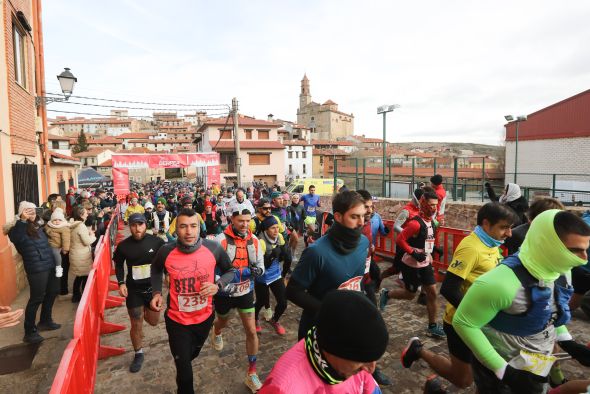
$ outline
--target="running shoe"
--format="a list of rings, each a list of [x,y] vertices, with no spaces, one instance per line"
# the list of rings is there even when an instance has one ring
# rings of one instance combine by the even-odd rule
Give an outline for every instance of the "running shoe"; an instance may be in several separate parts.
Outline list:
[[[256,331],[259,335],[262,331],[262,328],[260,322],[260,320],[256,320],[255,324],[256,326]]]
[[[262,386],[262,384],[259,379],[259,378],[255,371],[254,373],[248,373],[244,381],[244,382],[248,388],[253,392],[251,393],[256,393]]]
[[[285,329],[279,322],[275,322],[272,318],[269,322],[270,325],[273,326],[273,327],[275,331],[278,335],[282,336],[286,334],[286,330]]]
[[[438,324],[434,323],[434,324],[429,325],[427,329],[427,335],[434,338],[441,339],[445,338],[446,336],[445,332],[444,331]]]
[[[432,376],[428,377],[424,387],[424,393],[427,394],[445,394],[449,393],[444,387],[441,382],[441,381],[437,375],[430,375]]]
[[[427,301],[426,294],[422,292],[420,292],[418,297],[417,298],[417,302],[418,304],[426,306],[427,305]]]
[[[139,372],[142,366],[144,359],[144,354],[142,353],[135,353],[134,359],[131,364],[129,368],[130,373],[135,373]]]
[[[274,313],[272,309],[272,308],[268,307],[270,308],[265,308],[264,313],[263,311],[263,316],[266,321],[270,321],[272,318]]]
[[[380,291],[380,295],[379,306],[381,311],[384,312],[386,306],[389,298],[388,295],[388,291],[386,288],[382,288]]]
[[[217,335],[215,334],[215,330],[213,327],[211,330],[211,343],[214,349],[218,351],[222,350],[224,346],[222,335]]]
[[[421,342],[418,337],[413,337],[408,341],[407,345],[403,350],[401,354],[401,363],[404,368],[410,368],[412,364],[420,358],[420,352],[423,346]]]

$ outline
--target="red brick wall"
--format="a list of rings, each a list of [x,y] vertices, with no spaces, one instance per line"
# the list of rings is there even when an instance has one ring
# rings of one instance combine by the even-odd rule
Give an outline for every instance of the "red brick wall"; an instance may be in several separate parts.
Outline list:
[[[15,12],[22,11],[26,17],[30,25],[33,26],[32,4],[30,0],[11,0],[3,2],[5,9],[5,27],[7,71],[10,128],[12,153],[30,156],[36,156],[35,118],[36,114],[35,103],[34,54],[32,36],[25,34],[26,53],[25,57],[27,85],[25,89],[15,81],[13,37],[13,22],[18,23]]]

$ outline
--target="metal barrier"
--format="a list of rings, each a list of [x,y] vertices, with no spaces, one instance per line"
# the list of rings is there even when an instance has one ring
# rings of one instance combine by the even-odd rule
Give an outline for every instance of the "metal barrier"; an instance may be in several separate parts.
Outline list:
[[[65,349],[50,391],[51,394],[83,393],[93,393],[98,359],[104,358],[125,353],[125,349],[106,346],[100,344],[100,335],[124,330],[126,326],[106,322],[104,316],[105,308],[121,306],[125,298],[108,295],[108,292],[114,289],[109,279],[113,271],[112,262],[112,247],[117,239],[117,232],[119,224],[119,207],[113,213],[105,235],[100,238],[96,248],[94,261],[80,302],[75,317],[73,338]]]
[[[471,231],[446,227],[440,227],[437,231],[435,245],[441,247],[443,251],[442,255],[434,254],[439,257],[434,259],[432,264],[434,269],[436,281],[440,282],[444,279],[444,275],[452,258],[454,251],[458,245]],[[381,259],[384,258],[391,261],[395,258],[396,248],[396,234],[393,230],[394,220],[384,220],[384,225],[391,230],[385,237],[379,234],[376,241],[375,252],[376,256]]]

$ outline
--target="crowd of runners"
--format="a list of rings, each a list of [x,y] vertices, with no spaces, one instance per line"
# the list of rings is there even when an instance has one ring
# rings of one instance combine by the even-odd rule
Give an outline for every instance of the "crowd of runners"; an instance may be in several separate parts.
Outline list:
[[[588,262],[590,231],[587,215],[579,216],[564,209],[560,202],[549,197],[523,203],[518,186],[510,183],[498,198],[489,190],[491,200],[478,210],[476,228],[458,244],[438,291],[432,262],[444,254],[437,232],[445,220],[446,195],[441,176],[433,176],[428,185],[422,184],[399,213],[394,225],[389,229],[374,208],[374,199],[367,190],[341,190],[331,197],[331,208],[324,208],[312,185],[305,195],[289,195],[276,186],[256,183],[246,188],[220,186],[202,187],[189,183],[153,182],[141,186],[119,201],[121,218],[132,234],[117,245],[113,256],[120,293],[125,298],[131,324],[130,337],[135,354],[129,370],[138,373],[144,361],[143,321],[155,326],[163,316],[176,371],[178,393],[194,393],[193,375],[200,373],[191,365],[207,341],[217,351],[224,349],[224,329],[232,324],[232,310],[236,309],[245,335],[244,384],[254,393],[380,393],[385,385],[395,392],[395,380],[378,369],[395,326],[387,326],[382,316],[398,306],[390,300],[413,300],[417,295],[428,321],[423,333],[448,346],[448,356],[426,349],[420,336],[411,337],[399,357],[405,369],[421,358],[436,373],[420,384],[425,393],[445,393],[450,384],[463,389],[475,383],[478,393],[585,393],[590,381],[568,381],[560,370],[560,360],[572,358],[583,368],[590,366],[590,348],[567,332],[572,310],[584,303],[584,296],[590,289],[590,266]],[[296,344],[278,359],[263,383],[257,372],[260,332],[270,329],[280,336],[287,334],[280,318],[288,307],[301,309]],[[377,238],[396,231],[396,253],[389,265],[376,264],[375,247]],[[94,203],[108,215],[113,202],[101,190]],[[397,288],[383,288],[383,279],[396,275]],[[446,299],[445,313],[440,316],[438,292]],[[20,220],[26,222],[33,213],[25,206]]]

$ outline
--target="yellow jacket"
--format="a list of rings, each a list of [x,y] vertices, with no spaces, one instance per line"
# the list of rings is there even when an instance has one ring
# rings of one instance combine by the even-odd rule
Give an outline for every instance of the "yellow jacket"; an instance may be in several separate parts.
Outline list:
[[[139,213],[143,214],[145,211],[144,207],[139,204],[138,204],[135,206],[129,205],[125,212],[124,219],[127,223],[130,215],[135,213]]]

